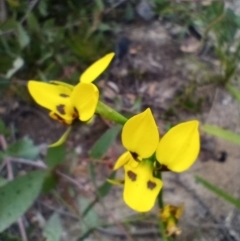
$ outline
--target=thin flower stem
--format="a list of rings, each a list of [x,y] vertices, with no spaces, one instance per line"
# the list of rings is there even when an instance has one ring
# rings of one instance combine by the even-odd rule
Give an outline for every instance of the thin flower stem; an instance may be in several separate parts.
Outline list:
[[[99,101],[96,109],[96,113],[107,119],[122,125],[124,125],[127,120],[128,119],[110,107]]]
[[[161,234],[162,238],[163,241],[169,241],[168,237],[166,235],[166,231],[165,226],[160,217],[158,221],[159,225],[159,230]],[[164,208],[163,195],[163,189],[161,189],[157,199],[158,200],[158,204],[160,211]],[[157,177],[162,180],[162,175],[160,170],[157,174]],[[157,162],[157,167],[160,166]]]

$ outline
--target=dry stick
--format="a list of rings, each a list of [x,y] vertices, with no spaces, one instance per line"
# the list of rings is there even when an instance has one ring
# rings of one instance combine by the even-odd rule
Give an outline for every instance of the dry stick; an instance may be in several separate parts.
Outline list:
[[[23,241],[28,241],[28,240],[25,229],[23,222],[23,220],[21,216],[18,220],[18,225],[22,240]],[[10,180],[10,181],[14,179],[14,177],[12,168],[11,161],[9,157],[8,156],[5,160],[5,162],[7,169],[8,176],[8,180]],[[2,135],[0,135],[0,142],[2,146],[3,150],[7,150],[7,143],[4,136]]]
[[[32,11],[39,1],[40,0],[34,0],[32,1],[31,1],[28,7],[27,11],[20,21],[20,22],[22,25],[27,18],[29,13]]]
[[[33,162],[33,161],[21,158],[9,157],[8,160],[9,160],[7,163],[6,161],[1,165],[7,165],[8,162],[13,162],[21,164],[23,164],[35,167],[42,169],[47,169],[47,165],[42,161],[40,160]],[[56,173],[70,183],[74,185],[80,190],[82,190],[82,188],[76,180],[75,180],[71,177],[57,170]],[[10,172],[11,174],[11,170],[9,170]],[[1,171],[1,167],[0,169]]]
[[[75,185],[79,190],[82,190],[82,188],[77,181],[72,178],[69,176],[57,170],[56,173],[60,176],[62,177],[70,183]]]
[[[20,164],[24,164],[32,166],[43,169],[46,169],[47,168],[46,164],[42,161],[41,160],[35,161],[34,162],[26,159],[20,158],[10,157],[10,161],[13,162],[19,163]]]
[[[104,9],[104,14],[106,14],[110,12],[114,9],[118,7],[118,6],[122,4],[127,0],[122,0],[112,5],[109,9],[105,10]]]
[[[79,221],[79,217],[70,213],[70,212],[65,211],[61,210],[58,208],[52,206],[40,201],[37,201],[38,203],[44,207],[57,213],[60,215],[66,216],[78,221]]]
[[[34,162],[26,159],[20,158],[11,157],[8,159],[12,162],[15,162],[21,164],[29,165],[35,167],[43,169],[47,169],[47,166],[43,161],[39,160]],[[70,183],[74,185],[80,190],[82,190],[82,188],[76,180],[75,180],[71,177],[57,170],[56,169],[56,173]]]

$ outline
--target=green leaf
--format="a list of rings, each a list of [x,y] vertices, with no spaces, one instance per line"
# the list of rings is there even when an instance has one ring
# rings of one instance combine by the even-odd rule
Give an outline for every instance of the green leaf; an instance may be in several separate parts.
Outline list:
[[[125,10],[125,14],[124,18],[126,21],[130,21],[134,20],[135,16],[135,12],[133,7],[131,3],[129,2],[128,2],[126,7]]]
[[[120,126],[115,126],[110,129],[109,129],[97,140],[93,146],[90,151],[90,156],[93,158],[98,159],[102,157],[106,152],[113,142],[114,142],[122,127]]]
[[[99,11],[103,11],[104,9],[104,4],[102,0],[95,0],[96,5]]]
[[[42,187],[42,193],[45,194],[49,194],[50,192],[51,191],[57,186],[58,182],[58,178],[55,174],[55,173],[50,170],[46,173],[46,174]]]
[[[6,155],[14,157],[25,158],[31,160],[36,159],[36,158],[39,154],[39,149],[35,146],[34,145],[32,140],[27,137],[24,138],[9,146],[7,150],[6,151]]]
[[[82,235],[81,236],[79,240],[84,240],[85,237],[96,227],[100,225],[100,221],[97,213],[92,207],[80,222],[80,227]],[[83,197],[79,198],[78,201],[79,211],[84,210],[90,205],[90,201],[87,199]]]
[[[43,181],[44,181],[45,173],[44,171],[35,171],[22,176],[18,177],[12,181],[6,184],[0,188],[0,232],[4,231],[7,228],[26,212],[40,193]]]
[[[8,181],[7,179],[0,177],[0,187],[4,186]]]
[[[64,162],[66,157],[66,152],[65,145],[61,145],[59,146],[50,148],[49,147],[47,152],[46,161],[47,165],[51,168],[53,168],[60,164]]]
[[[101,32],[107,31],[111,31],[112,29],[112,27],[108,24],[104,23],[100,23],[98,27],[98,30],[103,31]]]
[[[206,180],[201,177],[197,176],[195,178],[197,182],[198,182],[204,186],[206,188],[217,195],[218,196],[222,198],[226,201],[233,205],[239,209],[240,209],[240,200],[234,197],[218,187],[210,183]]]
[[[38,7],[38,9],[40,13],[43,17],[46,17],[48,14],[48,8],[47,1],[40,1]]]
[[[62,226],[59,215],[56,213],[54,213],[50,218],[46,224],[44,228],[43,234],[46,239],[46,241],[60,241],[62,232]]]
[[[0,25],[0,33],[2,32],[11,31],[15,30],[17,27],[17,21],[14,19],[11,18],[9,19]]]
[[[9,133],[9,131],[6,126],[4,122],[0,119],[0,134],[4,135],[8,135]]]
[[[232,143],[240,145],[240,135],[237,134],[233,132],[226,130],[223,129],[216,126],[205,124],[207,125],[202,125],[201,128],[203,131],[207,133],[223,139],[227,141],[232,142]]]
[[[30,38],[28,34],[25,30],[20,23],[19,23],[17,27],[18,33],[18,39],[20,47],[23,48],[27,46],[30,42]]]
[[[107,195],[111,189],[112,185],[113,184],[109,183],[107,180],[97,189],[98,191],[98,193],[101,197],[102,198],[106,196],[107,196]],[[108,178],[109,179],[114,179],[115,177],[116,172],[114,172],[116,171],[112,172]]]

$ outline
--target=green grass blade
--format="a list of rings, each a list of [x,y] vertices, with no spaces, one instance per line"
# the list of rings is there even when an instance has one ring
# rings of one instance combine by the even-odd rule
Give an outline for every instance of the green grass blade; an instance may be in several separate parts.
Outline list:
[[[206,188],[215,194],[223,199],[229,203],[233,205],[237,208],[240,209],[240,200],[234,197],[218,187],[210,183],[206,180],[198,176],[195,177],[195,178],[197,182],[198,182],[204,186]]]
[[[236,88],[229,84],[226,84],[226,88],[229,92],[236,100],[240,102],[240,91],[236,89]]]
[[[223,129],[219,127],[211,125],[206,124],[201,126],[201,130],[207,133],[217,137],[221,138],[225,140],[233,143],[236,144],[240,145],[240,135],[237,134],[233,132],[226,130]]]
[[[122,127],[120,126],[115,126],[109,129],[97,140],[93,146],[90,151],[90,155],[92,158],[99,159],[105,154],[108,149],[112,144],[114,142]]]

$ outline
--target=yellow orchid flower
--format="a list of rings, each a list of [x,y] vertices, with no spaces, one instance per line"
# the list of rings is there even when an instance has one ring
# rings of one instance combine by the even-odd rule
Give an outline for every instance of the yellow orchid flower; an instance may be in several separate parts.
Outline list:
[[[114,53],[109,53],[94,63],[80,76],[79,83],[75,86],[63,82],[57,81],[51,81],[50,83],[46,83],[33,80],[28,81],[28,89],[30,93],[33,98],[37,103],[50,111],[50,117],[66,124],[72,124],[73,120],[78,117],[80,121],[87,121],[91,119],[95,112],[96,107],[98,102],[99,94],[98,88],[92,83],[107,67],[110,63],[114,56]]]
[[[161,220],[164,224],[166,229],[166,235],[169,236],[173,236],[180,235],[182,231],[181,230],[177,225],[179,220],[181,217],[183,213],[184,208],[183,205],[179,206],[175,206],[168,204],[169,205],[165,205],[161,211],[160,209],[160,216]]]
[[[160,140],[158,128],[150,109],[148,108],[143,112],[130,118],[123,127],[122,134],[122,144],[128,150],[120,156],[114,166],[114,170],[116,170],[123,166],[125,171],[125,179],[123,197],[126,204],[134,210],[140,212],[145,212],[150,210],[153,206],[162,186],[162,181],[155,176],[157,171],[155,167],[157,161],[164,167],[176,172],[181,172],[189,168],[193,164],[197,157],[200,148],[200,144],[198,128],[198,121],[189,121],[175,126]]]

